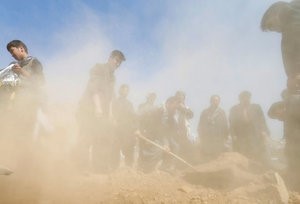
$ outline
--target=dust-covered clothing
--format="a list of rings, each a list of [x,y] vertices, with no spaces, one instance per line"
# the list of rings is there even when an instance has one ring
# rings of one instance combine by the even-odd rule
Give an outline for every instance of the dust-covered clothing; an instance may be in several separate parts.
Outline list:
[[[6,98],[7,106],[5,106],[5,111],[8,117],[6,119],[9,123],[11,130],[9,130],[9,134],[13,134],[17,138],[23,140],[28,140],[32,139],[34,128],[36,122],[37,116],[37,112],[38,108],[42,105],[44,99],[43,86],[45,81],[44,78],[43,69],[42,65],[38,59],[30,56],[28,56],[23,60],[12,63],[17,63],[25,70],[30,74],[27,76],[19,75],[20,81],[18,85],[8,92],[10,97]]]
[[[286,111],[284,123],[284,135],[286,143],[285,148],[285,152],[287,160],[288,167],[289,173],[295,177],[293,179],[299,183],[299,177],[295,175],[298,175],[300,170],[300,150],[299,148],[300,142],[300,95],[298,94],[291,94],[293,95],[289,95],[285,101]],[[297,183],[298,187],[299,189],[299,184],[298,185]]]
[[[136,142],[136,139],[134,133],[136,129],[137,131],[137,119],[133,105],[127,98],[123,97],[120,97],[113,101],[112,110],[114,120],[115,124],[115,143],[116,147],[115,149],[116,153],[122,152],[125,158],[125,164],[129,166],[132,166],[134,157],[134,150]],[[117,159],[119,160],[120,157],[120,153]]]
[[[191,109],[187,107],[179,107],[175,116],[177,121],[178,121],[178,136],[176,139],[177,144],[178,142],[179,147],[178,154],[186,160],[190,162],[192,162],[192,161],[194,154],[194,149],[195,151],[193,144],[191,140],[190,123],[190,119],[194,118],[193,117],[193,113]]]
[[[97,93],[100,97],[101,102],[101,106],[104,116],[108,117],[109,115],[110,107],[112,99],[114,96],[115,77],[108,64],[97,64],[91,69],[90,74],[90,78],[88,82],[88,84],[83,96],[80,101],[79,110],[80,112],[81,110],[83,114],[85,113],[89,113],[94,114],[95,112],[95,106],[93,100],[93,95]]]
[[[81,157],[80,162],[80,166],[87,167],[90,159],[91,160],[92,166],[96,171],[102,172],[106,172],[110,167],[109,163],[112,149],[113,135],[113,125],[110,120],[111,103],[114,96],[114,91],[115,79],[114,72],[110,68],[109,64],[97,64],[90,70],[90,77],[85,91],[80,101],[77,116],[79,128],[79,136],[78,145],[79,153],[78,157]],[[94,98],[95,94],[99,96],[102,113],[101,117],[96,115],[96,107],[94,103]],[[91,149],[92,154],[89,153]]]
[[[228,125],[226,115],[223,109],[219,108],[214,108],[210,107],[206,109],[201,113],[198,125],[198,132],[201,144],[201,150],[205,155],[209,157],[213,157],[218,155],[222,152],[225,151],[225,144],[228,138],[229,131],[228,129]]]
[[[285,22],[284,26],[282,30],[282,39],[281,44],[282,54],[284,66],[288,79],[287,83],[288,93],[289,93],[285,102],[285,108],[286,108],[284,124],[284,134],[286,141],[285,151],[286,153],[289,171],[297,176],[300,169],[300,152],[299,148],[300,142],[300,105],[300,64],[300,41],[299,37],[300,33],[300,0],[294,0],[289,3],[290,8],[283,17]],[[293,178],[299,182],[299,176]]]
[[[166,108],[162,116],[162,123],[161,138],[163,142],[163,143],[172,153],[179,154],[180,147],[178,142],[179,134],[179,125],[178,121],[176,117],[176,110],[174,113],[172,110],[168,110],[168,108]],[[177,160],[176,160],[166,152],[163,152],[162,157],[162,163],[160,169],[162,170],[171,171],[175,169],[178,165]]]
[[[281,20],[285,23],[282,26],[282,38],[281,45],[283,61],[285,70],[287,75],[289,79],[294,77],[299,74],[300,74],[300,41],[299,37],[300,33],[300,1],[296,0],[289,2],[290,9],[281,16]]]
[[[140,125],[140,131],[143,136],[160,145],[163,146],[167,143],[166,142],[162,136],[162,132],[163,128],[162,122],[163,110],[160,108],[155,108],[151,110],[143,113],[140,117],[141,118]],[[161,161],[163,157],[163,153],[162,150],[146,141],[142,139],[139,139],[139,149],[138,168],[145,172],[150,172],[154,170],[157,165],[159,161]]]
[[[230,131],[233,142],[233,148],[234,150],[243,154],[248,157],[253,159],[264,160],[266,156],[266,147],[265,138],[269,133],[269,132],[262,109],[258,104],[251,104],[246,107],[240,104],[239,104],[231,108],[230,113],[229,119],[230,123]]]
[[[300,112],[299,110],[300,100],[299,96],[300,92],[300,20],[300,0],[294,0],[290,2],[286,2],[278,9],[275,8],[275,14],[272,18],[279,22],[280,31],[282,35],[281,44],[282,58],[286,75],[287,75],[287,90],[288,94],[282,103],[275,105],[270,108],[270,117],[284,121],[284,137],[286,141],[285,149],[288,166],[288,172],[291,177],[292,182],[296,182],[299,190],[299,184],[300,176],[299,178],[300,162],[300,152],[299,148],[300,144]]]

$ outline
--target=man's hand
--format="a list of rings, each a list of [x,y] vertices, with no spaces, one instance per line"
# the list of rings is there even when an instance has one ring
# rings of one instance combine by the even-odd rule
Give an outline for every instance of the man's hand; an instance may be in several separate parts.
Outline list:
[[[19,64],[15,64],[12,68],[12,71],[19,75],[25,76],[26,77],[30,76],[29,72],[25,71],[27,70],[22,69],[22,68]]]
[[[103,111],[101,106],[101,102],[99,94],[94,94],[93,97],[93,101],[95,109],[95,115],[98,119],[99,118],[103,117]]]

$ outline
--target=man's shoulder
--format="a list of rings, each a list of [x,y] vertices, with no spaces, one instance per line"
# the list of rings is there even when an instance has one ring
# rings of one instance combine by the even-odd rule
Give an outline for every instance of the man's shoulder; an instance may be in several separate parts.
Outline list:
[[[42,65],[42,64],[39,60],[38,58],[34,57],[33,56],[31,60],[33,65]]]
[[[93,70],[102,70],[107,68],[107,64],[103,63],[97,63],[90,69]]]
[[[256,109],[261,109],[261,106],[258,104],[254,103],[250,105],[251,108]]]
[[[236,110],[240,109],[241,105],[239,104],[237,104],[235,105],[230,108],[230,112],[236,111]]]
[[[203,109],[201,113],[202,114],[206,114],[210,111],[210,107],[206,107],[208,108]]]
[[[107,65],[108,64],[104,64],[98,63],[94,65],[90,70],[90,74],[93,75],[101,75],[103,74],[108,70]]]
[[[21,67],[27,67],[27,69],[40,70],[44,69],[43,68],[42,64],[37,58],[32,56],[28,56],[26,59],[20,62]]]
[[[217,112],[221,114],[225,114],[225,110],[223,108],[219,107],[218,106]]]

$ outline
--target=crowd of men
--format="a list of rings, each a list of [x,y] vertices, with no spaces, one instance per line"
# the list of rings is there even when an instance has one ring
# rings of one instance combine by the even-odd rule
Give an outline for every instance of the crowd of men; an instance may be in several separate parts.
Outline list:
[[[188,123],[194,116],[193,112],[185,103],[185,93],[181,91],[176,92],[167,99],[163,107],[155,106],[156,93],[148,93],[145,103],[140,104],[136,110],[128,99],[130,89],[129,85],[124,84],[120,86],[118,96],[114,96],[115,82],[115,72],[126,58],[120,50],[113,50],[106,63],[95,65],[90,71],[89,81],[81,98],[76,115],[79,128],[78,140],[76,151],[78,166],[84,171],[94,171],[100,173],[107,173],[119,167],[122,160],[126,166],[135,166],[145,172],[150,172],[157,168],[168,171],[185,168],[184,164],[171,154],[177,155],[188,163],[194,163],[195,155],[203,155],[207,158],[214,158],[223,152],[231,149],[265,164],[268,159],[265,142],[269,132],[262,109],[258,104],[251,103],[251,93],[247,91],[242,91],[239,96],[239,103],[231,108],[227,119],[225,112],[219,106],[221,98],[217,95],[211,95],[210,106],[201,113],[198,126],[199,146],[190,140]],[[297,175],[300,169],[300,147],[300,90],[300,0],[294,0],[290,2],[278,2],[272,5],[264,14],[261,24],[262,30],[276,31],[282,34],[282,55],[287,78],[287,87],[284,92],[282,101],[272,105],[269,111],[269,116],[284,121],[284,136],[286,140],[286,150],[288,169],[291,174]],[[1,104],[1,114],[0,123],[2,132],[16,138],[19,143],[28,144],[28,139],[32,134],[38,108],[43,106],[43,95],[42,91],[44,80],[42,65],[35,57],[30,56],[26,45],[21,40],[13,40],[7,44],[7,49],[16,61],[11,63],[10,77],[14,76],[18,78],[18,84],[2,84],[12,78],[1,78],[2,85],[0,90]],[[231,138],[232,146],[227,147],[229,138]]]
[[[265,141],[269,134],[263,112],[259,104],[251,104],[251,93],[245,90],[239,95],[240,103],[231,108],[228,122],[225,112],[219,107],[220,97],[214,94],[211,98],[211,105],[203,111],[200,117],[198,127],[199,144],[191,140],[189,124],[194,115],[192,110],[185,103],[185,93],[177,90],[174,95],[167,98],[163,106],[155,105],[156,93],[149,93],[145,102],[139,105],[136,111],[128,97],[130,87],[126,84],[120,85],[118,97],[114,97],[114,84],[115,80],[114,73],[125,59],[124,54],[120,51],[114,50],[105,64],[97,64],[91,69],[89,82],[81,99],[77,115],[80,132],[78,145],[79,165],[84,170],[91,168],[97,172],[108,172],[117,168],[120,164],[122,157],[126,166],[137,165],[137,168],[145,172],[150,172],[157,168],[169,171],[184,168],[184,164],[169,154],[171,152],[189,163],[199,162],[199,154],[202,159],[211,159],[232,148],[227,146],[231,134],[233,150],[241,153],[250,158],[263,162],[267,161],[266,154],[266,145]]]

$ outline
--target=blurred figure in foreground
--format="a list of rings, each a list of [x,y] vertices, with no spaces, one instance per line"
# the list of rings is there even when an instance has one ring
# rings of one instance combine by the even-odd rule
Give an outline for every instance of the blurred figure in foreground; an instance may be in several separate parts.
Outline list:
[[[300,168],[300,95],[300,20],[300,0],[294,0],[290,2],[279,1],[271,5],[264,14],[260,24],[263,31],[272,31],[281,33],[281,46],[282,58],[287,79],[287,93],[284,102],[284,135],[286,142],[285,148],[286,158],[287,156],[288,175],[290,176],[289,183],[293,188],[300,190],[300,178],[299,174]]]

